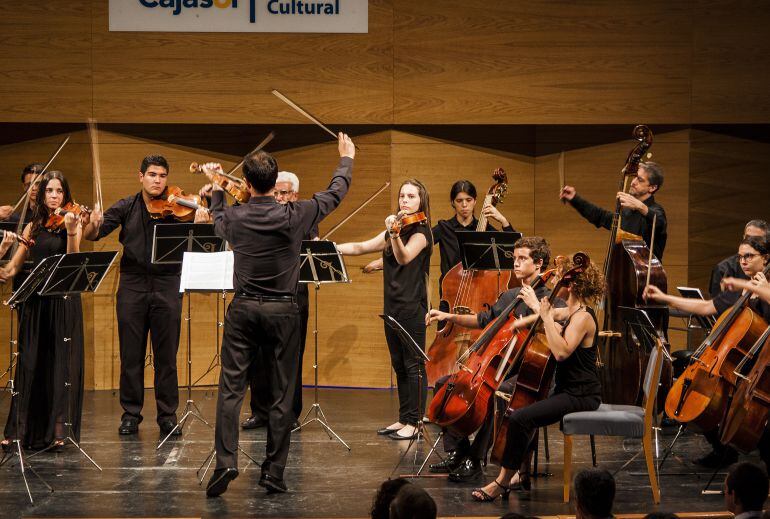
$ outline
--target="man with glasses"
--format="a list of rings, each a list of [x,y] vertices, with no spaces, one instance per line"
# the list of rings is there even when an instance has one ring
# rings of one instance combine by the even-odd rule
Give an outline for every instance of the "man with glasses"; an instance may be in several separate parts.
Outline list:
[[[262,369],[264,362],[255,362],[252,366],[250,378],[250,400],[251,416],[242,422],[241,426],[244,430],[260,428],[266,426],[270,404],[267,383],[268,378]],[[302,409],[302,370],[306,339],[309,311],[309,302],[308,287],[306,283],[299,283],[297,289],[297,302],[300,312],[300,316],[299,353],[300,351],[298,374],[293,401],[293,410],[295,419],[291,427],[293,429],[299,426],[299,420]],[[276,201],[281,204],[297,202],[299,193],[299,178],[293,173],[285,171],[279,171],[277,178],[274,193]],[[316,224],[304,238],[306,240],[318,240],[318,228]]]
[[[651,243],[653,221],[656,215],[654,248],[653,252],[661,263],[667,239],[667,221],[665,212],[662,206],[656,202],[654,196],[662,186],[664,178],[663,170],[659,164],[652,162],[644,162],[639,164],[637,176],[633,179],[628,193],[618,192],[616,196],[621,205],[621,229],[625,231],[642,237],[647,244]],[[587,220],[598,228],[602,227],[608,229],[612,226],[614,212],[599,207],[578,195],[574,187],[570,186],[563,186],[560,195],[560,200],[568,202]]]
[[[21,179],[24,191],[25,192],[30,189],[32,182],[39,173],[43,169],[44,165],[40,163],[31,163],[24,168],[21,175]],[[15,212],[12,205],[0,206],[0,221],[19,222],[21,215]],[[25,224],[31,220],[36,204],[36,200],[39,183],[39,178],[30,191],[30,196],[29,205],[25,217]]]

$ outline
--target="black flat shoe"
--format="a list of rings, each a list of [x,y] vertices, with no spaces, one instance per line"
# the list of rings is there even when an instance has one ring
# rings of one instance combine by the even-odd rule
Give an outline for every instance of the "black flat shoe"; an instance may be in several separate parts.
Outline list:
[[[206,487],[206,495],[209,497],[216,497],[222,494],[226,491],[230,481],[231,481],[238,477],[238,470],[235,468],[221,468],[215,470]]]
[[[418,436],[418,432],[416,428],[414,432],[412,435],[408,436],[402,436],[398,434],[398,431],[395,431],[388,435],[389,438],[393,440],[409,440],[416,439]]]
[[[1,442],[0,443],[0,448],[1,446],[3,452],[10,452],[12,443],[10,439],[6,439]]]
[[[160,432],[163,437],[168,436],[169,434],[173,437],[182,435],[182,427],[178,425],[173,419],[168,419],[163,421],[159,424]]]
[[[386,427],[387,428],[382,428],[377,430],[377,434],[380,435],[389,435],[401,429],[399,428],[395,429],[391,429]]]
[[[287,487],[283,479],[280,479],[267,473],[263,473],[258,483],[258,484],[266,489],[268,493],[283,493],[287,492]]]
[[[491,502],[495,501],[498,496],[492,496],[488,494],[481,488],[477,488],[472,492],[472,497],[475,501],[482,502]],[[503,501],[508,501],[511,488],[507,486],[502,485],[496,480],[492,480],[498,487],[502,489],[502,493],[499,495]]]
[[[458,450],[447,452],[443,461],[430,465],[428,470],[432,473],[450,473],[456,470],[464,459],[464,455]]]
[[[481,477],[483,473],[480,460],[469,457],[466,457],[459,465],[456,470],[449,474],[448,479],[453,482],[462,483],[475,480]]]
[[[241,424],[241,428],[245,430],[249,430],[254,429],[265,427],[267,424],[266,420],[264,420],[256,416],[252,416],[244,420]]]
[[[130,435],[137,434],[139,429],[139,419],[132,417],[128,417],[123,419],[122,418],[118,431],[120,435]]]
[[[693,461],[697,465],[711,469],[716,469],[728,466],[734,464],[738,459],[738,453],[731,448],[730,450],[723,452],[712,451],[706,455]]]

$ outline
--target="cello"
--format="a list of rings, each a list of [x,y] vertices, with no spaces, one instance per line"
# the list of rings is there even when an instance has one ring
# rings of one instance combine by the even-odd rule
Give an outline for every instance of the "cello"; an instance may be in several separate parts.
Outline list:
[[[492,271],[469,269],[464,269],[462,263],[458,263],[447,272],[441,283],[442,295],[440,307],[449,313],[465,315],[478,313],[487,309],[499,297],[500,293],[508,288],[512,275],[510,271]],[[426,352],[431,360],[426,363],[428,385],[434,385],[438,379],[451,373],[458,359],[481,334],[482,330],[468,329],[448,321],[436,334],[432,343]],[[501,202],[507,192],[507,176],[503,168],[496,168],[492,175],[495,182],[489,189],[485,197],[483,207],[494,206]],[[475,231],[483,231],[487,229],[487,218],[481,214]]]
[[[710,430],[716,427],[724,417],[729,398],[740,378],[735,372],[742,358],[746,358],[769,324],[747,306],[752,294],[747,290],[734,304],[731,308],[721,314],[709,335],[691,357],[688,366],[677,379],[669,392],[665,402],[666,415],[681,423],[694,423],[704,430]],[[770,273],[770,264],[763,271],[766,276]]]
[[[543,319],[539,316],[532,325],[518,353],[521,358],[517,379],[509,400],[504,411],[497,414],[494,441],[490,457],[493,462],[500,463],[505,449],[506,440],[510,415],[516,410],[548,397],[556,365],[544,335],[538,333],[538,327]],[[559,278],[549,297],[549,301],[552,305],[562,288],[566,288],[590,263],[590,259],[586,254],[579,252],[572,257],[573,266]]]
[[[526,330],[517,330],[514,325],[516,319],[512,315],[517,305],[523,303],[517,298],[512,301],[493,322],[487,326],[476,341],[457,362],[458,369],[450,377],[447,382],[434,396],[428,409],[428,418],[437,425],[449,428],[463,435],[469,435],[480,428],[488,412],[492,397],[511,369],[526,336]],[[531,285],[534,290],[544,284],[554,275],[555,270],[549,270],[537,277]]]
[[[660,261],[653,255],[642,237],[622,230],[622,205],[617,199],[603,271],[608,286],[601,304],[604,311],[603,325],[597,352],[597,362],[599,378],[602,386],[602,402],[634,405],[640,398],[643,375],[650,352],[644,351],[624,321],[618,306],[645,308],[658,332],[665,332],[668,316],[666,308],[650,305],[642,298],[645,286],[652,283],[666,293],[667,287],[666,273]],[[646,126],[640,124],[634,128],[633,137],[639,142],[630,152],[622,171],[619,191],[628,192],[633,178],[637,176],[639,165],[652,145],[653,139],[652,131]],[[672,372],[670,359],[665,359],[659,394],[663,398],[671,385]]]
[[[745,358],[741,361],[734,371],[739,380],[739,385],[733,396],[727,416],[722,425],[721,443],[731,446],[745,453],[749,453],[756,448],[765,430],[770,412],[770,350],[767,346],[767,342],[770,337],[770,325],[756,342]]]

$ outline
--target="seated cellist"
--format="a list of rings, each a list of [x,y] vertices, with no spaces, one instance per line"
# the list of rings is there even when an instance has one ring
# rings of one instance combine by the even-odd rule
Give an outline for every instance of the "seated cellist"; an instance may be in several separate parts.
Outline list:
[[[528,473],[529,467],[522,468],[522,463],[527,462],[532,440],[538,429],[559,422],[567,413],[596,410],[601,402],[601,386],[596,369],[598,324],[591,305],[602,296],[604,288],[604,277],[594,264],[590,264],[569,283],[566,308],[553,308],[547,298],[533,303],[535,314],[516,321],[522,326],[528,326],[535,322],[539,316],[542,320],[548,348],[556,361],[554,390],[549,397],[513,411],[510,416],[500,471],[492,483],[473,491],[472,498],[478,501],[494,501],[499,495],[507,499],[515,474],[519,471],[519,488],[529,489]]]
[[[426,324],[447,320],[468,328],[483,328],[496,319],[511,302],[518,298],[522,302],[515,307],[513,312],[516,317],[531,315],[532,311],[528,305],[537,305],[539,300],[550,295],[550,290],[543,284],[534,291],[530,286],[538,277],[549,263],[551,252],[546,240],[540,237],[526,237],[518,240],[514,246],[514,274],[521,282],[522,286],[503,292],[496,303],[487,311],[476,314],[451,314],[434,309],[426,314]],[[430,465],[431,472],[449,473],[449,480],[455,482],[464,482],[477,478],[482,475],[481,460],[485,458],[491,442],[493,426],[491,410],[484,424],[476,434],[472,445],[469,439],[450,430],[446,430],[443,437],[444,447],[447,455],[443,462]],[[513,385],[510,379],[501,384],[500,390],[509,394]],[[435,392],[437,393],[450,377],[443,377],[436,382]],[[564,306],[563,301],[557,300],[557,306]]]

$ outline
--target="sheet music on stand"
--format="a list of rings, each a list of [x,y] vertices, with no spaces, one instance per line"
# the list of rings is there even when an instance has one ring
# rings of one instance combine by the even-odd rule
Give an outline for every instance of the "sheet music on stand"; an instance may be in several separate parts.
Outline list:
[[[334,242],[322,240],[302,240],[300,255],[300,268],[299,283],[350,283],[344,261]]]
[[[514,244],[523,234],[516,232],[490,231],[461,231],[455,232],[460,247],[463,270],[514,270],[514,258],[513,254]]]
[[[4,301],[4,305],[13,307],[26,301],[30,296],[34,294],[39,285],[46,280],[55,267],[62,255],[60,254],[47,257],[40,262],[30,273],[22,284],[12,295],[8,300]]]
[[[180,293],[188,291],[213,291],[217,292],[228,291],[233,291],[234,256],[232,251],[223,251],[210,253],[194,252],[184,252],[183,257],[180,284]]]
[[[224,250],[225,244],[224,240],[215,234],[214,224],[174,223],[170,224],[156,224],[153,230],[153,242],[151,260],[152,264],[182,264],[183,254],[187,252],[194,252],[211,253]]]
[[[95,292],[98,288],[115,259],[118,251],[96,251],[94,252],[80,252],[61,255],[54,266],[50,276],[39,292],[40,295],[47,296],[67,295],[75,293],[84,293]]]

